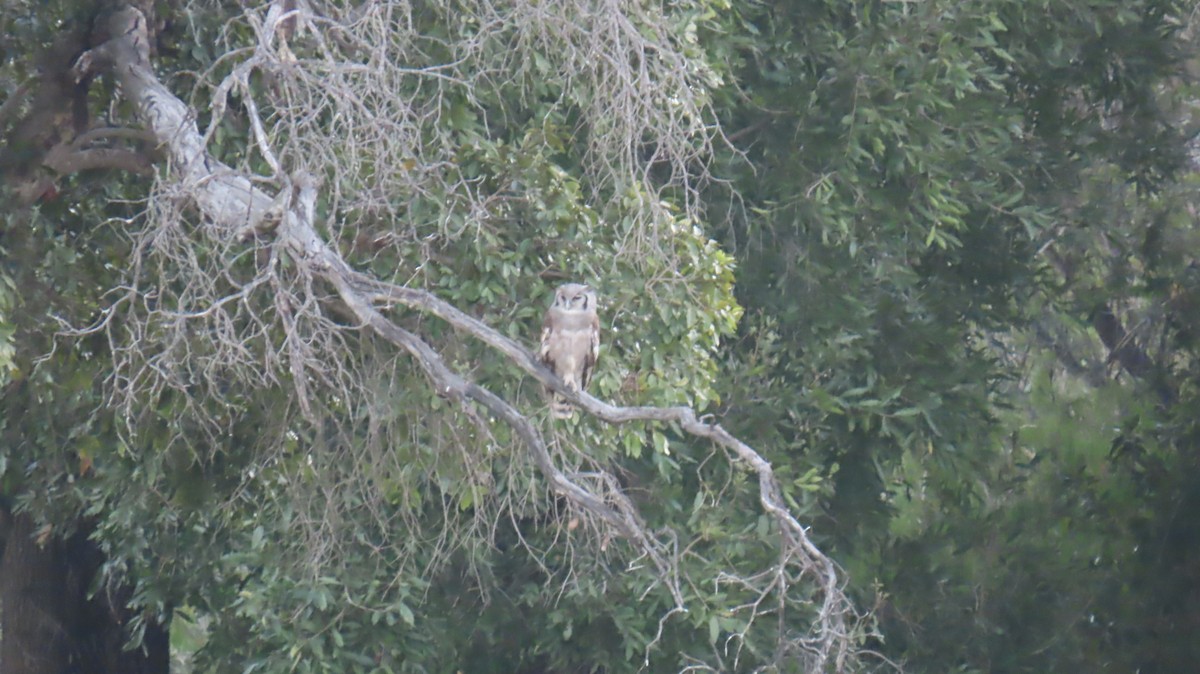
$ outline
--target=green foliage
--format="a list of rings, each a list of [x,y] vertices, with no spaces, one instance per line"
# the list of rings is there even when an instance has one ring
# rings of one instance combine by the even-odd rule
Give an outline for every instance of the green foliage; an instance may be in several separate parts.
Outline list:
[[[1153,619],[1119,598],[1139,583],[1126,578],[1151,489],[1135,495],[1118,453],[1120,427],[1141,428],[1164,412],[1133,403],[1146,394],[1143,384],[1077,391],[1067,401],[1017,387],[1056,345],[1042,341],[1047,311],[1070,326],[1089,320],[1098,304],[1177,306],[1183,268],[1159,265],[1162,236],[1190,239],[1191,220],[1169,216],[1184,197],[1171,186],[1183,158],[1171,83],[1182,52],[1176,2],[760,3],[739,6],[710,25],[713,50],[741,86],[717,107],[743,155],[726,159],[740,198],[722,239],[739,257],[738,294],[748,313],[725,368],[728,417],[791,474],[827,476],[807,491],[829,515],[815,526],[832,540],[866,604],[878,592],[884,652],[920,671],[1058,671],[1152,662],[1159,656],[1118,647],[1121,622]],[[1093,370],[1105,356],[1082,351],[1057,367]],[[1095,333],[1075,329],[1059,354],[1096,341]],[[1172,464],[1161,437],[1137,446]],[[1137,309],[1128,325],[1160,320],[1154,312]],[[1142,344],[1158,338],[1146,327],[1133,335]],[[1070,436],[1061,446],[1034,429]]]

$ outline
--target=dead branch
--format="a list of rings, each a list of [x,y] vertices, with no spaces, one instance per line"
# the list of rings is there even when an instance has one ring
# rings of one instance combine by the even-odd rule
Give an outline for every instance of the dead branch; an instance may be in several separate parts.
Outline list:
[[[134,103],[139,117],[168,155],[173,177],[212,225],[204,231],[227,242],[250,233],[274,235],[274,245],[313,277],[327,282],[360,324],[411,355],[437,393],[465,404],[477,403],[508,425],[522,440],[534,462],[555,491],[608,524],[654,564],[680,610],[684,609],[683,598],[662,545],[648,532],[631,501],[620,492],[605,499],[556,467],[539,430],[507,401],[451,369],[429,343],[385,316],[384,309],[399,304],[436,317],[501,353],[534,379],[562,394],[591,415],[614,425],[639,420],[675,423],[690,435],[711,440],[758,477],[758,501],[779,527],[780,562],[756,587],[765,598],[770,592],[787,598],[789,586],[808,578],[816,581],[820,596],[818,614],[811,635],[797,639],[781,636],[784,652],[798,643],[809,671],[847,671],[855,657],[850,624],[855,616],[835,564],[810,540],[807,529],[788,510],[769,461],[717,424],[699,418],[690,407],[617,407],[588,395],[572,393],[521,345],[428,292],[383,282],[356,271],[319,234],[313,222],[317,188],[314,180],[303,174],[272,176],[285,186],[274,199],[253,185],[250,179],[210,156],[189,108],[160,83],[149,64],[145,19],[139,11],[129,7],[112,16],[111,41],[81,56],[77,69],[81,75],[96,67],[109,67],[121,83],[123,94]],[[273,158],[259,119],[252,120],[259,151]]]
[[[271,228],[267,215],[272,203],[266,195],[253,187],[248,179],[211,158],[197,129],[192,111],[160,82],[149,65],[149,34],[144,16],[135,8],[129,7],[114,13],[110,21],[113,38],[99,46],[82,54],[73,68],[79,80],[99,69],[111,68],[124,88],[124,95],[137,106],[137,116],[153,134],[157,144],[168,151],[171,169],[194,195],[202,211],[218,224],[239,223],[235,238],[244,239]]]

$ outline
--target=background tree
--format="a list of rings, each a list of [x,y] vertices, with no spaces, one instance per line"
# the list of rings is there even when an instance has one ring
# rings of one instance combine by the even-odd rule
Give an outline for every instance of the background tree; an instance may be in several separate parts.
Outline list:
[[[1174,391],[1190,388],[1190,345],[1176,329],[1195,217],[1184,150],[1191,130],[1189,63],[1191,5],[1173,3],[764,3],[738,8],[727,33],[755,37],[730,41],[728,54],[740,89],[717,109],[750,161],[736,186],[735,216],[722,238],[741,261],[737,292],[748,313],[728,366],[730,418],[754,420],[740,429],[767,447],[791,446],[792,474],[825,476],[827,520],[819,524],[863,594],[878,596],[885,651],[917,671],[1025,671],[1171,669],[1195,656],[1176,597],[1189,596],[1191,584],[1173,565],[1193,548],[1179,521],[1193,455],[1176,415],[1192,416]]]

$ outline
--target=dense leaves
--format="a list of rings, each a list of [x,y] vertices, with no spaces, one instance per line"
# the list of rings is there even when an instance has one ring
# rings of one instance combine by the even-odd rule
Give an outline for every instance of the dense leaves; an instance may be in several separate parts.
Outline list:
[[[724,236],[745,260],[738,286],[749,316],[730,367],[732,417],[751,416],[765,446],[794,448],[777,458],[829,477],[826,526],[866,601],[877,591],[887,648],[921,671],[1032,671],[1125,668],[1180,661],[1187,649],[1145,650],[1147,632],[1129,623],[1162,621],[1131,606],[1134,569],[1149,562],[1138,529],[1167,517],[1144,500],[1151,494],[1179,503],[1188,488],[1163,480],[1147,488],[1142,460],[1161,467],[1192,460],[1146,435],[1147,424],[1163,429],[1176,415],[1170,388],[1189,378],[1191,344],[1177,343],[1170,293],[1160,293],[1159,236],[1191,232],[1190,190],[1171,187],[1183,164],[1179,81],[1181,6],[1166,3],[930,3],[761,4],[743,8],[727,31],[755,36],[732,43],[728,60],[743,88],[727,108],[727,128],[748,157],[739,195],[747,202]]]

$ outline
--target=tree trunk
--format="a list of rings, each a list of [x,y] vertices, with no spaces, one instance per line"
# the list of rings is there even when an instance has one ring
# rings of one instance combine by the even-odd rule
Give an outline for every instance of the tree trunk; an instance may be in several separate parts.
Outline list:
[[[40,540],[33,521],[25,514],[3,515],[0,524],[5,524],[3,553],[0,563],[0,672],[7,674],[169,674],[169,646],[167,626],[149,618],[140,649],[124,650],[128,635],[124,627],[135,614],[125,607],[129,592],[124,586],[111,591],[103,586],[89,599],[89,588],[105,557],[88,536],[91,527],[85,524],[69,539]]]

